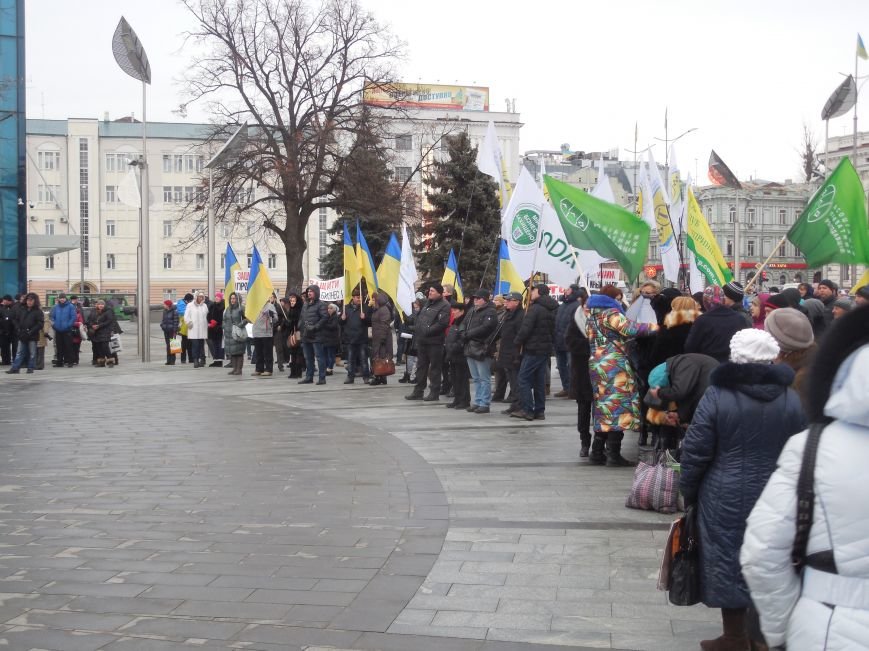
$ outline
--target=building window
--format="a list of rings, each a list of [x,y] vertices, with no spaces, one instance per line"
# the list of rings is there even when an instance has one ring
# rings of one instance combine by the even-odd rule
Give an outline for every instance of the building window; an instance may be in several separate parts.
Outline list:
[[[801,215],[802,210],[795,210],[794,213],[794,219],[796,223],[799,219]]]
[[[111,185],[106,186],[105,195],[105,201],[108,203],[113,203],[117,201],[117,186]]]
[[[651,260],[655,260],[658,259],[658,245],[656,244],[650,244],[649,256]]]
[[[174,171],[179,173],[183,171],[183,155],[174,155]]]
[[[172,170],[172,163],[171,156],[165,153],[162,157],[162,171],[165,173],[170,173]]]
[[[252,254],[247,254],[247,268],[250,269],[252,264],[252,260],[253,258]]]
[[[728,223],[735,223],[736,219],[736,207],[732,205],[730,205],[728,211]]]
[[[706,208],[706,218],[708,223],[712,223],[712,208],[711,206]]]
[[[197,253],[195,258],[196,270],[203,270],[205,267],[205,254]]]
[[[167,270],[172,269],[172,253],[163,253],[163,269]]]
[[[756,240],[752,239],[748,239],[746,243],[747,249],[747,255],[750,257],[754,257],[756,254]]]
[[[787,213],[786,209],[781,209],[778,211],[779,221],[779,225],[786,225],[787,223]]]
[[[106,172],[112,172],[121,171],[122,162],[118,154],[111,153],[106,155],[105,159],[106,161]]]
[[[60,185],[53,185],[37,184],[37,204],[54,205],[57,203],[57,197],[60,191]]]
[[[167,238],[172,236],[172,221],[164,220],[162,224],[163,230],[163,238]]]
[[[220,236],[223,238],[230,238],[231,229],[230,225],[226,223],[222,223],[220,226]]]
[[[220,257],[220,269],[225,269],[226,265],[226,254],[221,254]]]
[[[767,256],[771,253],[772,245],[772,240],[768,238],[764,238],[762,241],[762,255]],[[783,250],[785,249],[781,249],[782,252],[781,255],[784,255]]]
[[[184,203],[192,203],[194,196],[194,186],[184,186]]]
[[[111,270],[115,270],[116,266],[115,254],[109,253],[106,256],[106,269]]]
[[[755,225],[757,220],[756,219],[756,208],[749,208],[747,211],[747,223],[751,225]]]
[[[196,156],[188,155],[184,157],[185,172],[189,173],[193,173],[195,171],[196,163]]]
[[[183,190],[181,186],[174,186],[173,191],[173,199],[175,203],[181,203],[183,196]]]
[[[267,260],[267,265],[268,269],[277,269],[277,258],[276,254],[269,254]]]
[[[163,203],[172,203],[172,186],[163,186]]]
[[[725,255],[729,256],[733,256],[733,241],[732,239],[728,239],[726,240]]]
[[[55,223],[53,219],[45,219],[45,235],[55,235]]]
[[[396,143],[396,150],[401,151],[410,151],[412,148],[412,134],[403,134],[401,135],[397,135],[395,139]]]
[[[80,245],[82,266],[89,269],[89,254],[90,250],[89,245],[89,142],[87,138],[79,138],[79,225]]]
[[[798,257],[796,258],[802,257],[802,255],[801,250],[797,247],[799,246],[794,245],[794,257]]]
[[[45,262],[45,269],[48,270],[53,270],[54,268],[54,257],[53,255],[51,256],[47,256],[44,258]]]
[[[399,167],[395,167],[395,181],[398,182],[403,183],[409,180],[411,173],[411,167],[405,167],[401,166]]]
[[[106,237],[115,237],[116,233],[116,224],[114,220],[106,220]]]
[[[57,170],[60,166],[60,151],[39,151],[37,154],[37,165],[40,170]]]

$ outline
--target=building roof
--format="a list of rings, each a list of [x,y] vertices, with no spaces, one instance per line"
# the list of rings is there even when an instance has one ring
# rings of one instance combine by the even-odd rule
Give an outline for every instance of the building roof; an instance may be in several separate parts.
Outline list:
[[[213,125],[192,123],[148,122],[147,127],[147,134],[148,138],[194,140],[203,140],[209,137],[214,129]],[[142,138],[142,124],[138,122],[104,121],[99,121],[99,136],[109,138]],[[68,136],[68,120],[58,120],[28,119],[26,125],[27,135],[62,136]]]

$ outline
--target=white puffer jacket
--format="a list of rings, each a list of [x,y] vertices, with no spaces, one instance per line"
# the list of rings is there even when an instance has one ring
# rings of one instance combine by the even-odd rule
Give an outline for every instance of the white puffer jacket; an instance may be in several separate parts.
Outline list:
[[[188,327],[188,331],[187,335],[189,339],[207,339],[208,335],[208,306],[205,302],[199,303],[193,302],[188,304],[183,317],[186,322]]]
[[[803,432],[791,438],[779,458],[778,466],[749,517],[741,554],[743,572],[761,618],[761,627],[770,647],[787,644],[788,651],[837,651],[869,649],[869,500],[866,489],[869,472],[869,344],[855,351],[840,367],[825,407],[826,414],[837,419],[823,430],[818,449],[814,483],[815,496],[814,517],[807,548],[807,555],[832,551],[837,574],[806,567],[802,580],[793,571],[790,557],[795,536],[796,490],[807,433]]]

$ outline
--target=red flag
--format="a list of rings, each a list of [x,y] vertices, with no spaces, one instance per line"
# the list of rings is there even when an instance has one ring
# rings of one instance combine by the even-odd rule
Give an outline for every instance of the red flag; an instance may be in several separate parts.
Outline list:
[[[710,180],[716,185],[729,187],[737,189],[742,189],[741,184],[733,173],[717,154],[712,150],[710,156],[708,174]]]

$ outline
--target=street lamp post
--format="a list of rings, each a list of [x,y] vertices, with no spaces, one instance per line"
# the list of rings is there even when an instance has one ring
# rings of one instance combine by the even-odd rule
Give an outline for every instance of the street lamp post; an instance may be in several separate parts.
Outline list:
[[[146,85],[151,83],[151,71],[147,56],[139,39],[126,20],[122,16],[115,31],[112,42],[113,55],[120,68],[130,76],[142,82],[142,158],[139,162],[140,170],[140,220],[138,262],[137,303],[137,321],[139,333],[139,350],[142,362],[150,362],[150,281],[149,210],[146,122]]]

